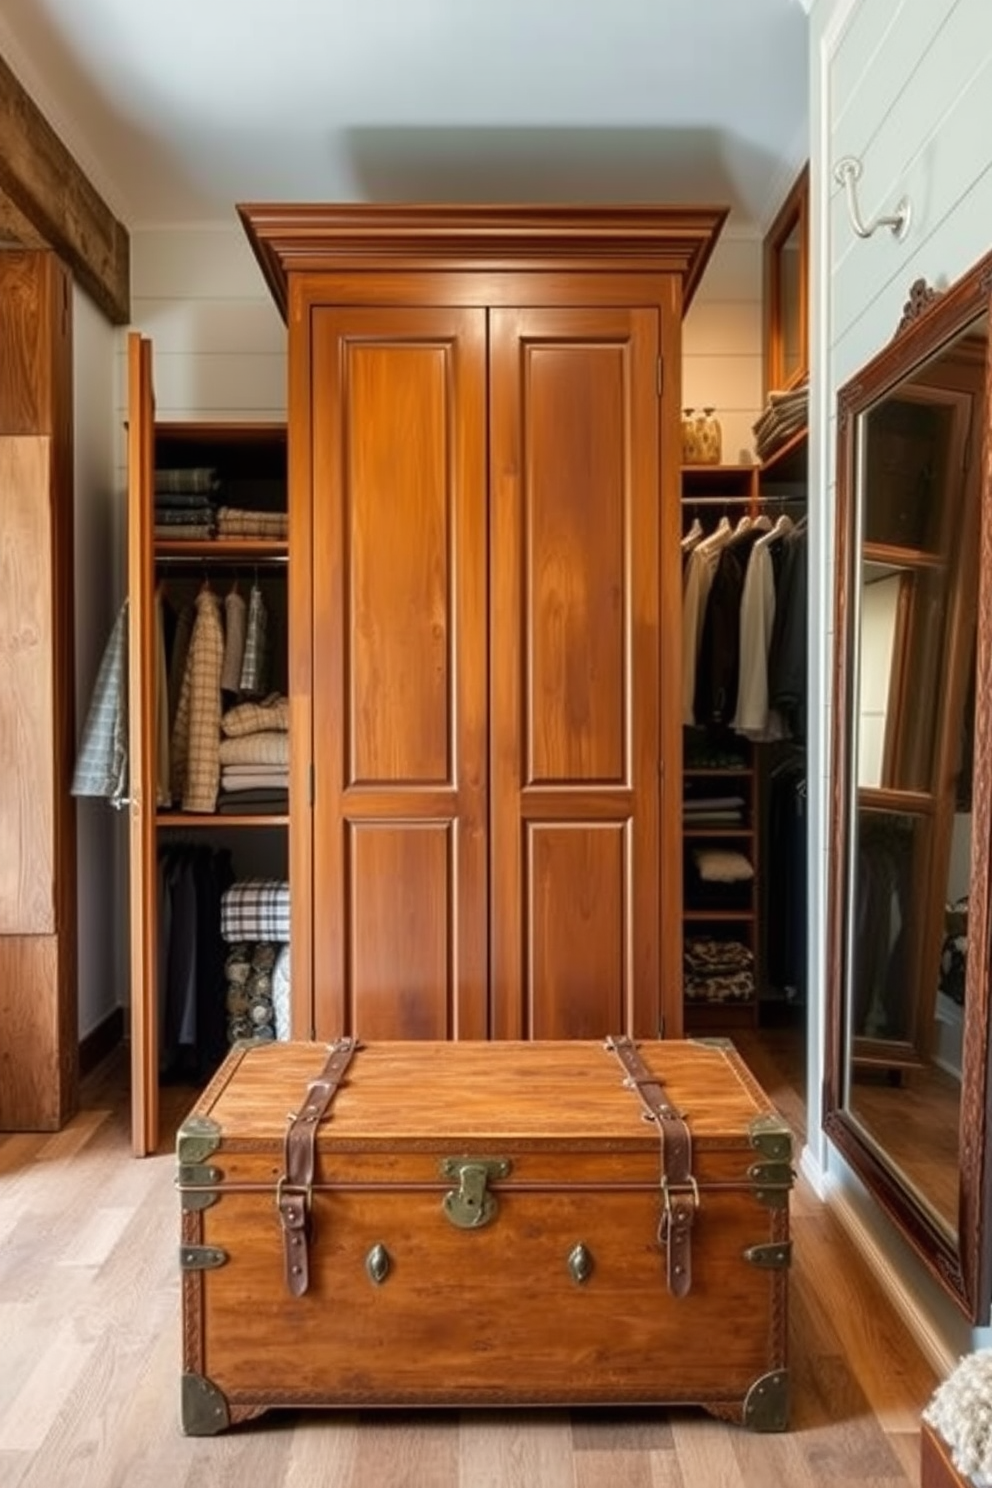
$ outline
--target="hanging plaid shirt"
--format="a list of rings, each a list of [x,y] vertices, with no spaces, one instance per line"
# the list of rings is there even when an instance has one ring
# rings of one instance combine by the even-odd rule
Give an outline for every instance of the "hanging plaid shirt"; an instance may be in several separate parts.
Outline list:
[[[219,754],[221,703],[220,679],[224,652],[224,637],[219,598],[205,585],[196,598],[196,613],[172,736],[172,792],[184,811],[210,813],[215,812],[220,774]]]
[[[260,587],[254,583],[250,592],[243,658],[240,679],[240,692],[249,697],[261,697],[267,694],[268,660],[268,615]]]
[[[127,600],[119,611],[104,651],[80,741],[71,790],[73,796],[105,798],[118,809],[126,804],[128,768],[127,745]]]

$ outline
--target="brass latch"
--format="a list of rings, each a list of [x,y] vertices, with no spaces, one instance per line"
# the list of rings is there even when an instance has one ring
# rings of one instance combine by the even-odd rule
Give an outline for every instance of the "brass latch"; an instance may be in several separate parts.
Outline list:
[[[748,1176],[752,1183],[754,1196],[758,1202],[771,1209],[784,1209],[788,1207],[789,1194],[793,1184],[793,1175],[791,1167],[787,1162],[768,1161],[751,1165],[748,1170]]]
[[[487,1188],[489,1180],[505,1178],[511,1170],[511,1161],[500,1158],[464,1157],[443,1159],[441,1163],[441,1176],[458,1179],[459,1187],[446,1193],[443,1202],[444,1212],[451,1222],[459,1228],[479,1228],[489,1223],[495,1215],[498,1206],[496,1198]]]

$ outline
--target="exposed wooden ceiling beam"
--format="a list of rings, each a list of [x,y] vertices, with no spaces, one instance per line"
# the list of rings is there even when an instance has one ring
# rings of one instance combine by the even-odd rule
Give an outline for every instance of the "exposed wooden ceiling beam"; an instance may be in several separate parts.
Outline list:
[[[0,56],[0,235],[25,246],[47,245],[63,259],[81,285],[114,324],[126,324],[130,318],[129,267],[129,239],[127,231],[111,211],[13,73]]]

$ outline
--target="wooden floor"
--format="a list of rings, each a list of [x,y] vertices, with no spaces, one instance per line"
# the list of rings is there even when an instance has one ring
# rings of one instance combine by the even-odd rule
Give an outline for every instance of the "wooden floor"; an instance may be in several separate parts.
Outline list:
[[[179,1371],[178,1210],[171,1152],[141,1161],[129,1157],[126,1098],[120,1071],[111,1066],[87,1082],[83,1112],[61,1134],[0,1136],[0,1483],[5,1488],[367,1488],[856,1488],[902,1488],[919,1483],[919,1414],[938,1382],[844,1235],[800,1178],[793,1200],[794,1261],[790,1298],[792,1429],[778,1436],[752,1434],[694,1411],[274,1413],[219,1438],[184,1439],[177,1424]],[[779,1065],[774,1039],[754,1048],[755,1070],[797,1126],[803,1103],[786,1073],[791,1047],[782,1039]]]

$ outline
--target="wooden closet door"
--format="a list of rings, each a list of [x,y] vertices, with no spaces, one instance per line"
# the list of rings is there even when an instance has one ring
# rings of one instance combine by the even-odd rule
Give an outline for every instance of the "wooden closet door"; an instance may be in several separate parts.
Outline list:
[[[659,484],[658,309],[501,309],[491,312],[491,489],[492,845],[491,898],[493,1034],[500,1038],[588,1038],[623,1030],[654,1037],[659,1027]]]
[[[128,336],[128,654],[129,850],[130,1005],[132,1148],[136,1157],[155,1153],[159,1138],[158,1040],[157,889],[155,752],[150,720],[154,715],[154,587],[152,536],[154,504],[154,403],[151,342],[136,332]]]
[[[365,1038],[480,1038],[487,1033],[487,686],[485,493],[486,321],[481,308],[317,308],[312,312],[313,674],[314,785],[313,906],[315,1036],[354,1032]]]

